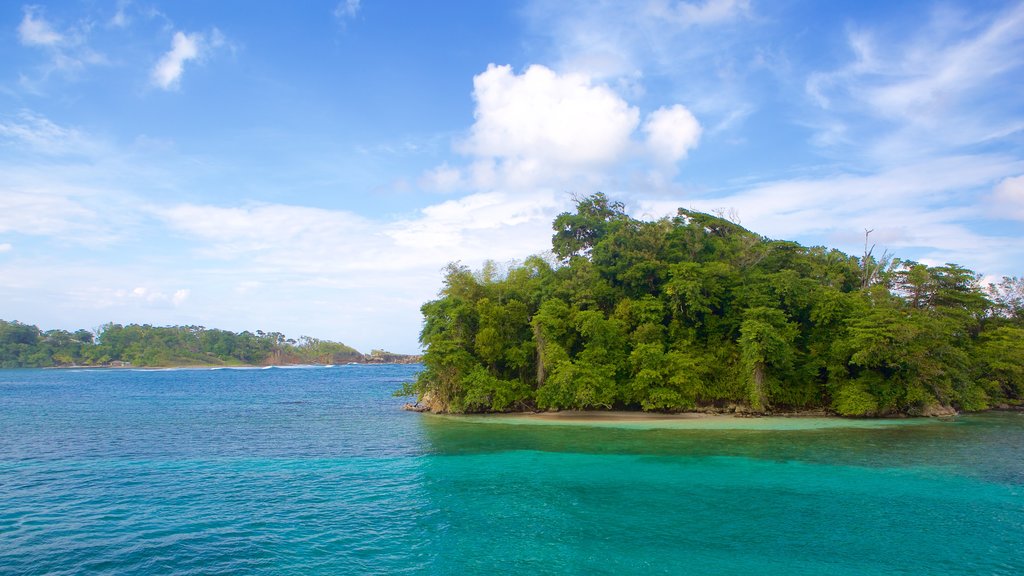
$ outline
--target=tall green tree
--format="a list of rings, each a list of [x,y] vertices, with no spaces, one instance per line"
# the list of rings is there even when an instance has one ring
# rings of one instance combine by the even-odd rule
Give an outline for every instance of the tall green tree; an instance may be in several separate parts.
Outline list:
[[[982,289],[975,272],[954,264],[935,266],[875,256],[870,248],[861,259],[830,249],[761,237],[725,217],[680,209],[674,217],[648,222],[629,218],[623,205],[597,193],[577,202],[576,211],[560,214],[553,223],[552,251],[558,262],[536,257],[505,267],[489,262],[477,273],[458,265],[449,266],[439,298],[424,305],[425,366],[416,389],[441,400],[442,409],[480,411],[532,408],[678,410],[735,404],[750,412],[820,408],[851,416],[940,413],[951,409],[976,410],[995,404],[1020,403],[1021,282],[1012,277]]]

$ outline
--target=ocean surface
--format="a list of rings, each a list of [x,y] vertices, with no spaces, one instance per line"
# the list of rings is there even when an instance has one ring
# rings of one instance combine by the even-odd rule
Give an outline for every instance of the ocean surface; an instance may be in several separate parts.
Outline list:
[[[0,574],[809,574],[1024,574],[1024,414],[994,413],[939,420],[851,421],[849,427],[809,419],[739,420],[736,427],[560,424],[496,418],[457,419],[403,412],[391,392],[415,375],[417,366],[342,366],[325,368],[185,370],[0,370]]]

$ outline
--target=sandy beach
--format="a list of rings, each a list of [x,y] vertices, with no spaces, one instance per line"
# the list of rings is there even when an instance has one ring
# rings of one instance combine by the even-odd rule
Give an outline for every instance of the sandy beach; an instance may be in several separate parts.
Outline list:
[[[703,419],[734,419],[739,417],[733,414],[713,414],[697,412],[671,413],[659,413],[632,411],[603,411],[589,410],[585,411],[569,410],[558,411],[511,414],[513,416],[542,420],[548,420],[578,422],[624,422],[647,421],[669,421]]]
[[[946,419],[928,418],[885,418],[855,419],[817,414],[799,414],[747,417],[732,414],[682,413],[671,414],[624,411],[560,411],[554,412],[458,415],[427,414],[428,417],[478,424],[506,425],[583,426],[638,429],[691,429],[752,430],[802,430],[844,428],[877,428],[920,425],[940,423]]]

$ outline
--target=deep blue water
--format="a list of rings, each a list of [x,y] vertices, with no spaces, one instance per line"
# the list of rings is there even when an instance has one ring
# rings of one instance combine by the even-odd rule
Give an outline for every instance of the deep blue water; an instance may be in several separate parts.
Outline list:
[[[763,429],[646,429],[635,427],[552,426],[461,420],[402,412],[391,392],[415,374],[415,366],[344,366],[306,369],[134,371],[0,371],[0,574],[524,574],[1024,574],[1024,416],[1010,412],[967,416],[948,421],[885,422],[857,428]]]

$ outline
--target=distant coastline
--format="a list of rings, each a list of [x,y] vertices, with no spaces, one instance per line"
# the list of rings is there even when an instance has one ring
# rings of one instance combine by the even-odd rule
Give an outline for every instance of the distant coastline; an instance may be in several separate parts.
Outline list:
[[[377,348],[366,354],[342,343],[305,336],[293,340],[278,332],[244,331],[239,333],[200,326],[160,326],[107,323],[94,332],[82,329],[72,332],[58,329],[44,331],[36,326],[14,321],[0,320],[0,368],[140,368],[281,366],[292,365],[394,364],[418,363],[422,357],[418,355],[399,354]]]
[[[79,370],[83,369],[94,370],[157,370],[180,369],[251,369],[255,370],[270,368],[297,368],[301,367],[322,368],[349,365],[407,365],[420,363],[422,357],[418,355],[394,355],[399,357],[385,361],[371,360],[353,361],[336,364],[302,363],[260,364],[179,364],[157,365],[143,365],[137,366],[127,363],[96,365],[66,365],[41,367],[45,370]]]

